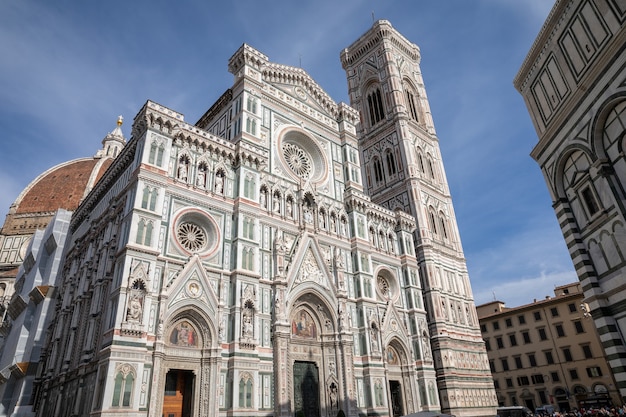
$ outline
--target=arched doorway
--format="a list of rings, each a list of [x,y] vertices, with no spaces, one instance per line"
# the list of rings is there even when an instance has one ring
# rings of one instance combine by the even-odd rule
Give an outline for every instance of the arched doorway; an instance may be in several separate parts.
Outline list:
[[[217,371],[214,360],[210,360],[211,353],[211,336],[207,319],[193,308],[178,313],[170,319],[162,332],[162,336],[156,346],[155,372],[159,377],[158,385],[153,388],[153,403],[160,404],[160,410],[155,409],[151,416],[176,417],[190,417],[198,415],[211,415],[210,411],[215,404],[215,396],[211,394],[209,387],[216,383]]]
[[[339,352],[336,351],[336,331],[334,312],[317,296],[310,293],[300,297],[294,304],[290,316],[289,367],[292,391],[292,411],[294,415],[308,417],[335,416],[341,407],[341,400],[342,396],[340,380],[342,371]]]
[[[562,388],[557,388],[554,392],[554,396],[558,406],[560,412],[565,412],[570,410],[570,406],[569,401],[568,394],[566,390]]]
[[[385,350],[385,364],[387,369],[388,399],[388,406],[390,411],[390,415],[394,417],[399,417],[408,413],[408,410],[413,410],[413,404],[407,404],[407,401],[412,401],[411,388],[407,385],[409,384],[408,369],[408,363],[406,355],[406,351],[398,341],[395,340],[388,344]],[[376,398],[376,406],[380,400]]]

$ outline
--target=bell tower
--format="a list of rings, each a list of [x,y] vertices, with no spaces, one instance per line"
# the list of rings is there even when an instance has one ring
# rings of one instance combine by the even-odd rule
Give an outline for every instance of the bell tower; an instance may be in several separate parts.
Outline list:
[[[420,68],[420,49],[393,28],[388,21],[379,20],[361,37],[341,53],[342,67],[346,70],[351,105],[359,112],[361,121],[357,133],[359,141],[365,190],[374,202],[392,210],[400,210],[415,216],[418,225],[414,233],[416,255],[419,263],[425,306],[429,323],[430,341],[436,368],[441,411],[458,416],[495,415],[497,402],[486,351],[481,335],[465,260],[443,163]]]

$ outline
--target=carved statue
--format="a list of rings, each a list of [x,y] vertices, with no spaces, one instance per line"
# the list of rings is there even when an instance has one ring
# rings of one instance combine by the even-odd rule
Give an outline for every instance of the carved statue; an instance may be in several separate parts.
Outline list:
[[[133,295],[130,300],[128,309],[127,310],[127,320],[140,321],[142,312],[142,307],[140,299],[138,295]]]

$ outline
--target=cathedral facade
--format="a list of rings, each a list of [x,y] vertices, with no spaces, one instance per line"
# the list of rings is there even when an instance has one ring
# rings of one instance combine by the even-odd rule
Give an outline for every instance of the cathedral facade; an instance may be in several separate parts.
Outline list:
[[[374,414],[397,417],[419,411],[440,410],[459,416],[495,416],[496,399],[438,144],[419,67],[420,51],[385,21],[380,21],[340,55],[349,83],[351,105],[334,102],[303,69],[270,62],[267,56],[245,44],[228,60],[234,83],[195,124],[186,123],[182,114],[149,100],[134,118],[130,138],[105,173],[73,213],[65,241],[65,256],[55,288],[56,308],[47,333],[30,402],[36,416],[294,416],[311,417]]]

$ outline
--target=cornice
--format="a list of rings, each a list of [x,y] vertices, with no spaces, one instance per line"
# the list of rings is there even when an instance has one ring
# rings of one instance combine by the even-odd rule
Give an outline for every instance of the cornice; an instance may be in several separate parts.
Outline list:
[[[356,41],[341,52],[340,56],[343,68],[346,70],[348,66],[352,66],[362,58],[367,56],[384,42],[388,41],[396,48],[412,60],[419,64],[420,58],[420,52],[419,47],[408,40],[403,36],[386,20],[379,20],[373,24],[371,29],[369,30]]]

